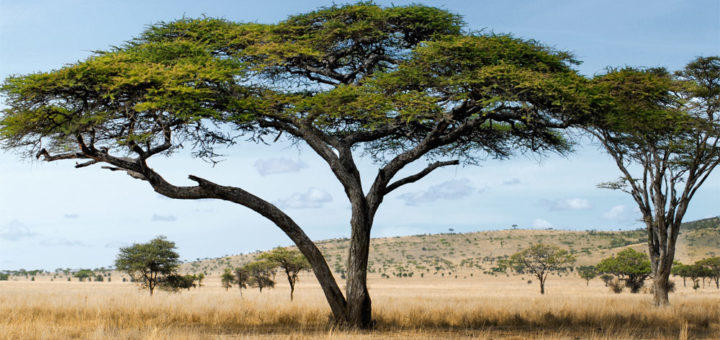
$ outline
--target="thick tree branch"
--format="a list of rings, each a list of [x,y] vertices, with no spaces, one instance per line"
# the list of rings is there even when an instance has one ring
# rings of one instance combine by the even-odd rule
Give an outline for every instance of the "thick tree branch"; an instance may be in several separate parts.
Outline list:
[[[439,162],[435,162],[431,164],[427,167],[421,171],[415,174],[396,181],[387,186],[383,194],[387,194],[403,185],[415,182],[421,179],[436,169],[441,167],[459,164],[459,160],[453,160],[451,161]]]

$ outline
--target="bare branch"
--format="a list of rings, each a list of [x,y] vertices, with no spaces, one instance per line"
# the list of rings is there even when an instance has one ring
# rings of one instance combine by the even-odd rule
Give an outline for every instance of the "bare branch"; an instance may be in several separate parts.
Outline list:
[[[459,164],[459,160],[451,160],[453,161],[435,162],[431,164],[421,171],[415,174],[396,181],[386,187],[384,194],[387,194],[403,185],[415,182],[421,179],[436,169],[441,167]]]

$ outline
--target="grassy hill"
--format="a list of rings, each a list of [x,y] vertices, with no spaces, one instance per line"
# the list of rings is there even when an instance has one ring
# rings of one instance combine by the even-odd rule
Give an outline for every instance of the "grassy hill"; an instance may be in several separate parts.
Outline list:
[[[569,250],[577,256],[576,265],[596,264],[601,259],[628,247],[646,252],[646,230],[618,231],[586,231],[510,229],[505,230],[463,233],[429,234],[400,237],[376,238],[371,241],[368,275],[381,277],[454,276],[494,275],[493,269],[498,259],[503,259],[535,242],[553,244]],[[720,253],[720,216],[684,223],[678,241],[676,260],[687,264],[702,258],[716,256]],[[203,272],[210,275],[216,275],[227,267],[236,267],[253,260],[260,253],[250,253],[192,262],[183,264],[180,270],[190,273]],[[350,240],[342,238],[316,242],[332,269],[339,277],[343,276]]]

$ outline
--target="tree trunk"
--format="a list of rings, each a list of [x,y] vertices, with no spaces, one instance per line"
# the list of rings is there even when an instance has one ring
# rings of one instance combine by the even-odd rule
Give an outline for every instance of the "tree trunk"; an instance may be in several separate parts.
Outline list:
[[[353,208],[351,222],[351,236],[347,272],[346,292],[347,304],[347,326],[355,328],[367,329],[372,327],[372,315],[371,300],[367,288],[367,268],[369,252],[371,221],[365,201],[354,203]]]
[[[666,275],[655,276],[653,283],[654,285],[654,293],[653,300],[655,306],[665,306],[669,305],[668,290],[668,276]]]
[[[541,295],[544,295],[545,291],[544,287],[545,281],[545,280],[542,276],[538,276],[538,277],[540,284],[540,289]]]

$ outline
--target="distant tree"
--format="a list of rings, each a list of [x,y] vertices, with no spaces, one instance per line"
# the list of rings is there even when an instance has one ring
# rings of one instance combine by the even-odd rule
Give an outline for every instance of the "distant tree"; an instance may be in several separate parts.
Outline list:
[[[97,282],[104,282],[104,278],[103,275],[99,274],[95,276],[94,281]]]
[[[577,270],[578,274],[581,278],[586,280],[586,286],[588,286],[591,279],[595,278],[598,274],[596,267],[591,265],[586,265],[588,266],[581,266],[577,268]]]
[[[242,295],[242,289],[247,289],[249,284],[250,284],[251,278],[249,270],[246,265],[242,267],[236,268],[234,272],[235,278],[235,283],[237,284],[240,291],[241,297]]]
[[[250,282],[249,282],[251,286],[259,288],[261,293],[263,288],[273,288],[275,284],[274,278],[276,269],[276,265],[266,260],[261,260],[248,263],[245,268],[248,272],[250,276]]]
[[[671,270],[671,274],[676,276],[680,276],[683,280],[684,287],[686,287],[686,278],[691,277],[690,272],[691,268],[687,265],[681,263],[675,260],[673,266]]]
[[[9,274],[5,273],[0,273],[0,281],[8,281],[10,276]]]
[[[697,261],[696,264],[704,268],[708,277],[714,280],[716,284],[716,288],[720,289],[720,257],[712,257]]]
[[[568,251],[552,245],[537,243],[526,249],[512,255],[507,264],[514,270],[519,273],[527,273],[535,276],[539,280],[541,294],[545,294],[545,283],[549,274],[554,273],[560,273],[568,270],[568,266],[575,262],[575,258]]]
[[[163,278],[159,283],[158,287],[164,290],[173,291],[177,291],[181,289],[188,289],[192,288],[196,286],[195,282],[198,278],[194,275],[188,275],[170,274]]]
[[[289,250],[285,248],[279,247],[269,252],[263,253],[257,259],[266,260],[274,264],[285,272],[290,286],[290,295],[291,301],[293,300],[295,285],[298,279],[298,274],[302,271],[312,269],[306,258],[298,250]]]
[[[116,259],[115,264],[117,270],[127,273],[134,281],[139,282],[141,286],[148,288],[152,297],[155,288],[170,275],[175,274],[179,263],[179,255],[175,250],[175,243],[167,240],[164,236],[159,236],[147,243],[137,243],[128,247],[120,248],[120,252]]]
[[[82,269],[77,271],[72,275],[77,278],[82,283],[85,279],[89,279],[94,276],[94,272],[92,270],[88,269]]]
[[[675,254],[676,244],[683,218],[694,195],[720,163],[720,56],[699,57],[688,64],[684,69],[673,74],[662,68],[642,69],[625,68],[614,70],[593,79],[593,86],[599,95],[592,105],[596,112],[590,116],[592,123],[586,125],[588,131],[598,140],[613,159],[621,174],[618,181],[603,183],[601,187],[622,191],[632,196],[638,207],[646,227],[651,274],[653,278],[653,298],[655,306],[668,305],[669,277]]]
[[[221,276],[221,283],[222,287],[226,289],[227,292],[232,286],[232,285],[235,281],[235,277],[230,268],[225,268],[224,271]]]
[[[631,248],[627,248],[616,255],[602,260],[596,267],[599,272],[615,275],[620,280],[624,281],[626,286],[631,289],[631,293],[637,293],[643,287],[645,279],[651,274],[650,263],[648,256]]]
[[[205,278],[205,274],[204,273],[200,273],[196,275],[196,279],[198,283],[197,284],[198,287],[203,287],[202,282]]]

